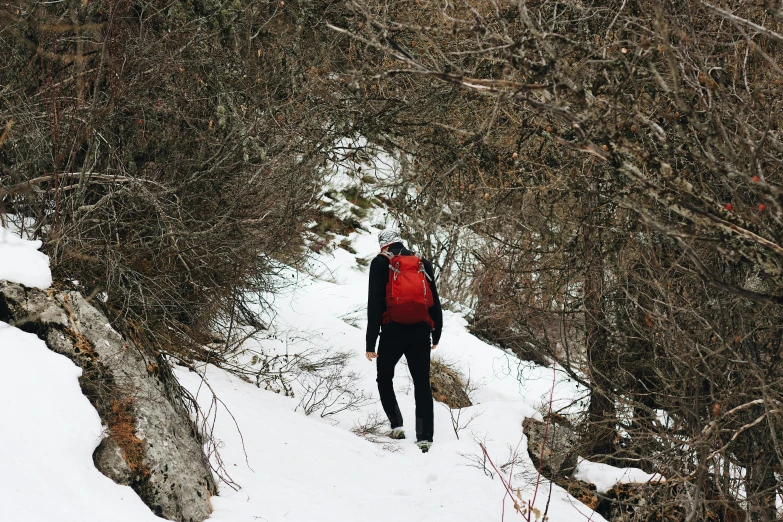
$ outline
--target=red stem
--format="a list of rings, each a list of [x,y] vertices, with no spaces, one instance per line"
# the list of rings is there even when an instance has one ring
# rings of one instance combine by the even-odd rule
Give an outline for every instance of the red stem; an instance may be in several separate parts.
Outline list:
[[[548,432],[552,410],[553,399],[555,383],[556,383],[556,366],[553,361],[553,380],[550,395],[547,416],[545,420],[545,429],[540,456],[535,489],[532,502],[529,505],[531,509],[534,506],[536,499],[539,487],[543,464],[543,461]]]

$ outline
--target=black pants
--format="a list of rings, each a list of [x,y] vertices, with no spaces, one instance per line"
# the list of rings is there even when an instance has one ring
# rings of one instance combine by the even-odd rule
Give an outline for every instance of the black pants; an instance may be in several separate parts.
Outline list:
[[[394,368],[403,355],[405,355],[414,385],[417,441],[425,440],[433,441],[433,402],[430,384],[430,330],[426,322],[420,325],[384,325],[380,337],[377,362],[377,380],[381,403],[393,429],[402,426],[403,422],[393,387]]]

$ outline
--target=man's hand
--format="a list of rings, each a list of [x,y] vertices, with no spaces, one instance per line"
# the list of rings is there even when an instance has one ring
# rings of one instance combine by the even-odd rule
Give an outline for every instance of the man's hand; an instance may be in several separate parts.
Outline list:
[[[373,352],[365,352],[365,353],[367,360],[371,362],[373,359],[377,358],[377,353]]]
[[[438,344],[435,344],[431,346],[431,350],[433,350],[437,348]]]

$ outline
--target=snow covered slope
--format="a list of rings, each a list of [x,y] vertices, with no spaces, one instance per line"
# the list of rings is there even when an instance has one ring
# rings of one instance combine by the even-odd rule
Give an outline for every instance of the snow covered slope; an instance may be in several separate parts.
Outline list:
[[[522,428],[523,418],[533,416],[552,399],[555,409],[584,394],[558,371],[524,363],[470,335],[464,318],[446,311],[443,338],[434,356],[452,365],[471,380],[473,406],[453,413],[443,404],[435,403],[435,444],[428,454],[420,453],[412,440],[392,441],[381,436],[373,442],[351,431],[383,417],[375,384],[375,364],[363,358],[367,271],[360,262],[377,254],[376,229],[368,224],[347,238],[334,238],[333,246],[343,241],[357,251],[326,247],[303,272],[289,270],[280,276],[298,283],[273,298],[274,316],[266,339],[247,341],[236,359],[248,363],[257,353],[292,358],[302,353],[312,361],[342,352],[350,353],[341,370],[360,400],[353,408],[331,413],[315,407],[309,416],[302,411],[314,392],[306,374],[286,384],[295,397],[285,396],[211,366],[199,366],[196,373],[178,366],[177,376],[208,412],[224,468],[240,489],[221,484],[220,495],[212,499],[215,510],[210,520],[229,522],[395,521],[466,522],[520,519],[513,504],[530,502],[552,522],[604,519],[546,480],[540,480],[527,454]],[[0,404],[0,520],[13,522],[62,521],[85,522],[158,520],[129,488],[117,485],[94,469],[91,454],[103,435],[98,415],[81,393],[78,384],[79,369],[67,359],[48,350],[37,337],[0,322],[0,393],[5,398]],[[38,246],[3,233],[0,254],[6,268],[0,277],[44,287],[52,280],[45,257],[37,251]],[[403,360],[398,366],[395,387],[409,433],[413,437],[414,404],[412,384]],[[363,222],[383,224],[385,217],[380,209],[373,209]],[[625,478],[615,470],[589,469],[591,476]],[[515,495],[508,495],[504,482],[512,487]],[[27,264],[20,255],[37,259]],[[331,411],[342,408],[339,399]]]
[[[98,471],[93,464],[92,453],[102,439],[103,432],[99,416],[82,393],[78,380],[82,370],[65,357],[49,350],[42,340],[0,321],[0,462],[0,520],[7,522],[142,522],[158,520],[130,487],[118,485]],[[42,288],[52,284],[48,257],[37,251],[41,242],[27,241],[0,227],[0,279]]]
[[[159,521],[130,487],[118,485],[98,471],[93,464],[92,454],[102,438],[102,427],[98,414],[82,393],[78,381],[82,370],[65,357],[51,351],[35,336],[0,322],[0,397],[0,470],[0,520],[11,522],[134,522]]]
[[[370,258],[378,252],[375,228],[368,226],[369,231],[359,231],[348,237],[356,254],[338,248],[314,258],[309,274],[289,273],[300,279],[297,287],[275,298],[276,314],[269,339],[247,349],[293,354],[315,349],[353,353],[346,369],[358,375],[353,384],[374,400],[355,411],[344,411],[322,420],[317,411],[308,417],[296,409],[304,389],[293,382],[297,397],[292,399],[263,389],[211,367],[203,368],[208,383],[230,411],[219,406],[214,433],[223,443],[221,455],[232,478],[243,487],[237,492],[225,487],[214,501],[213,521],[261,520],[274,521],[469,521],[500,520],[503,510],[514,519],[514,504],[489,461],[485,463],[479,442],[484,444],[496,467],[515,461],[513,468],[506,466],[503,473],[526,502],[536,498],[535,506],[543,513],[548,502],[548,520],[559,522],[602,518],[555,486],[550,494],[547,480],[542,480],[536,493],[536,470],[528,457],[522,431],[523,418],[538,415],[536,408],[548,402],[553,386],[553,370],[524,364],[470,335],[462,317],[446,311],[443,337],[434,355],[461,370],[477,388],[472,397],[475,406],[461,410],[459,423],[468,426],[455,433],[448,407],[435,403],[435,443],[429,454],[421,454],[411,439],[378,445],[349,431],[367,419],[384,415],[376,396],[375,365],[364,358],[364,340],[367,270],[357,264],[356,258]],[[414,404],[412,384],[405,365],[400,363],[394,383],[409,435],[413,437]],[[200,383],[201,375],[181,369],[176,376],[198,397],[205,410],[212,408],[212,395]],[[579,394],[575,386],[558,374],[554,389],[556,406]]]

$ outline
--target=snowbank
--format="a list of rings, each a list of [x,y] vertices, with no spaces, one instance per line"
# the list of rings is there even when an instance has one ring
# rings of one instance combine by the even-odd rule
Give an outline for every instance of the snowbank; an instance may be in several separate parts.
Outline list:
[[[23,239],[4,228],[0,226],[0,279],[42,289],[48,288],[52,283],[52,278],[49,266],[49,257],[37,250],[43,245],[40,240],[31,241]]]
[[[92,455],[102,437],[102,427],[97,413],[82,393],[78,381],[82,371],[65,357],[51,351],[35,336],[0,321],[0,400],[0,510],[3,520],[18,522],[126,522],[148,522],[159,521],[141,501],[131,488],[118,485],[100,473],[93,464]],[[34,282],[44,284],[39,271]]]
[[[593,483],[596,487],[598,493],[605,493],[610,489],[617,484],[659,482],[664,482],[666,479],[659,474],[649,474],[638,468],[617,468],[606,464],[598,463],[594,463],[581,458],[574,473],[574,477],[585,482]]]

